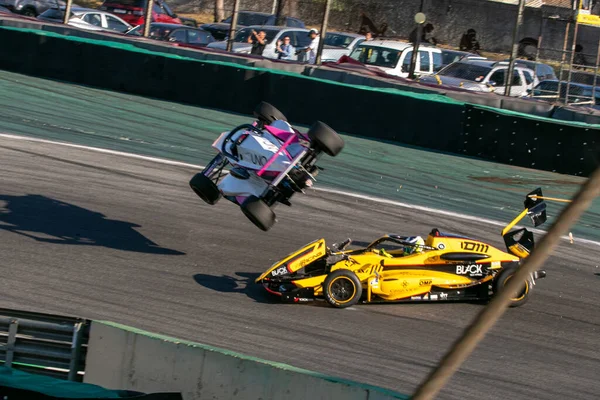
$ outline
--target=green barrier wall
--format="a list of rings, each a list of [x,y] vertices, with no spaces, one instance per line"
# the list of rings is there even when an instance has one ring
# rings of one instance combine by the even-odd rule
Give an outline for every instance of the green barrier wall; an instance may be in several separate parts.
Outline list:
[[[310,77],[297,73],[245,66],[235,63],[203,60],[139,48],[131,44],[89,39],[30,29],[0,27],[0,39],[5,47],[0,54],[0,68],[16,72],[105,88],[246,114],[250,114],[256,104],[262,100],[273,103],[295,123],[310,124],[319,118],[341,132],[377,139],[388,140],[522,166],[587,176],[598,163],[598,145],[596,139],[600,126],[576,122],[558,123],[552,119],[527,115],[515,111],[529,111],[533,107],[536,114],[545,115],[549,111],[542,105],[516,105],[513,112],[489,108],[475,116],[466,96],[451,96],[450,92],[443,94],[418,93],[391,88],[355,85]],[[537,153],[535,159],[518,144],[502,147],[496,144],[509,141],[511,124],[525,127],[516,133],[520,144],[543,140],[545,151]],[[464,139],[468,135],[481,137],[478,143]]]

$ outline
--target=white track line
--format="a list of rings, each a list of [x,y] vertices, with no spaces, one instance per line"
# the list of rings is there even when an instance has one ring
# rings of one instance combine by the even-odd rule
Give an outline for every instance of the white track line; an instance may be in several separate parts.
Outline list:
[[[378,203],[427,212],[434,214],[449,216],[460,219],[479,222],[497,226],[503,227],[507,224],[499,221],[477,217],[465,214],[458,213],[427,207],[386,199],[355,193],[328,188],[312,188],[313,190],[366,200]],[[18,140],[57,145],[125,157],[139,159],[156,163],[200,169],[204,169],[204,166],[165,159],[112,150],[57,141],[36,138],[10,134],[0,133],[0,138]],[[582,238],[578,238],[576,242],[600,246],[600,242]],[[534,228],[530,228],[531,231],[541,234],[547,233],[546,231]],[[560,237],[564,240],[571,240],[567,235]]]

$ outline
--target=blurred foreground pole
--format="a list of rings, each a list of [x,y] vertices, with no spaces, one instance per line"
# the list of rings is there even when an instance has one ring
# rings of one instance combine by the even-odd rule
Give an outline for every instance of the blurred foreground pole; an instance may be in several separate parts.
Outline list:
[[[229,31],[229,35],[226,48],[226,51],[230,52],[232,51],[233,43],[235,37],[235,33],[237,26],[239,7],[240,0],[234,0],[234,5],[233,10],[232,19]]]
[[[283,25],[281,20],[282,16],[283,6],[284,8],[284,1],[286,0],[276,0],[275,19],[275,26],[279,26]]]
[[[526,280],[529,274],[539,269],[555,247],[562,236],[590,205],[593,200],[600,195],[600,167],[598,167],[575,196],[572,202],[568,204],[531,254],[517,270],[514,276],[508,283],[491,301],[482,311],[439,363],[437,367],[418,388],[411,400],[426,400],[433,399],[492,327],[505,311],[513,294],[523,288],[522,282]]]
[[[426,20],[425,13],[420,12],[415,15],[414,20],[417,25],[417,35],[414,45],[412,53],[411,60],[408,73],[408,79],[414,79],[415,75],[414,71],[415,71],[418,52],[419,46],[420,46],[423,29],[423,25]]]
[[[63,24],[67,24],[69,20],[73,0],[66,0],[65,9],[65,13],[63,19]]]
[[[509,63],[509,67],[507,73],[508,74],[505,76],[506,82],[505,96],[510,96],[513,80],[513,74],[515,61],[518,55],[518,51],[519,45],[518,40],[520,29],[522,25],[524,9],[526,0],[519,0],[518,13],[517,18],[514,29],[513,34],[512,50]]]
[[[144,21],[144,28],[143,35],[144,37],[148,37],[150,33],[150,29],[152,21],[152,12],[154,4],[154,0],[147,0],[146,11]]]
[[[327,30],[329,16],[332,0],[326,0],[324,13],[320,33],[320,38],[317,51],[315,64],[320,66],[321,62],[322,51],[324,46],[324,42]]]

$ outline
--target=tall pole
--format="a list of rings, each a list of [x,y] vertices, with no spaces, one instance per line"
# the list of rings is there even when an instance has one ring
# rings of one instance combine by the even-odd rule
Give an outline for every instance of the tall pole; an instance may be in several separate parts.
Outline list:
[[[580,189],[571,202],[561,213],[537,246],[525,260],[505,286],[494,296],[490,302],[478,315],[474,321],[465,331],[439,363],[435,369],[417,389],[411,400],[428,400],[433,399],[475,348],[506,310],[515,292],[522,290],[526,279],[543,264],[557,245],[562,235],[574,224],[590,205],[594,199],[600,196],[600,167],[598,167]]]
[[[144,30],[143,35],[144,37],[148,37],[150,32],[150,29],[152,21],[152,13],[154,2],[153,0],[147,0],[147,4],[144,22]]]
[[[275,25],[278,26],[282,25],[281,20],[284,3],[285,0],[277,0],[276,13],[275,21]]]
[[[71,11],[72,3],[74,1],[70,0],[66,0],[65,11],[65,13],[63,19],[63,24],[67,24],[68,23]]]
[[[578,15],[579,9],[575,11],[575,16],[573,38],[571,44],[571,52],[570,56],[568,76],[565,97],[565,105],[569,105],[569,95],[571,83],[573,66],[575,54],[576,44],[577,46],[578,24]],[[560,101],[560,91],[558,94]],[[578,1],[578,5],[580,5],[580,1]]]
[[[234,5],[233,10],[232,19],[229,31],[229,35],[226,48],[226,51],[231,52],[232,50],[238,18],[240,0],[234,0]]]
[[[513,80],[514,66],[518,53],[518,46],[519,48],[518,40],[519,32],[522,24],[525,5],[526,0],[519,0],[518,13],[516,22],[514,27],[513,36],[513,42],[512,51],[509,63],[509,67],[505,79],[506,79],[505,90],[505,95],[510,96],[512,85]]]
[[[320,38],[317,51],[315,63],[317,65],[321,65],[321,58],[324,45],[324,42],[327,30],[328,25],[328,21],[332,0],[326,0],[324,13],[321,28],[320,34]]]
[[[415,15],[414,19],[417,24],[417,35],[414,45],[409,69],[408,74],[409,79],[415,79],[415,71],[418,52],[419,47],[421,42],[422,31],[424,22],[426,21],[426,15],[420,12]]]

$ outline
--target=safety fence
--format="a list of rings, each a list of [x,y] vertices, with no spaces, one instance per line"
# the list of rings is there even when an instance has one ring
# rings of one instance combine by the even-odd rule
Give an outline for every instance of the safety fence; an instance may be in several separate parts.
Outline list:
[[[348,78],[331,81],[300,73],[275,69],[270,61],[258,60],[251,66],[236,62],[199,59],[202,53],[169,48],[168,54],[161,50],[169,47],[146,43],[143,48],[126,42],[106,41],[62,35],[38,30],[9,28],[0,27],[0,38],[6,45],[6,51],[0,54],[0,68],[22,73],[61,80],[247,114],[262,100],[271,102],[283,111],[289,119],[301,124],[311,124],[315,119],[323,120],[341,132],[377,139],[390,140],[463,155],[474,156],[521,166],[585,176],[598,164],[598,126],[580,122],[557,121],[547,117],[556,111],[551,105],[523,100],[511,100],[498,95],[488,106],[471,103],[472,99],[486,97],[464,92],[433,89],[425,93],[407,84],[402,88],[375,86],[370,79],[380,79],[363,77],[363,85],[344,83]],[[482,151],[464,136],[474,135],[468,111],[472,109],[482,109],[486,118],[477,129],[477,140],[485,142],[508,141],[526,146],[513,151],[514,156],[506,158],[495,147]],[[568,109],[563,109],[565,119],[573,118]],[[505,109],[490,108],[495,103],[502,104]],[[557,131],[555,136],[545,135],[545,131]],[[538,115],[528,114],[533,109]]]
[[[4,366],[48,376],[56,377],[73,381],[82,381],[89,337],[90,321],[78,318],[5,309],[0,309],[0,361]]]

